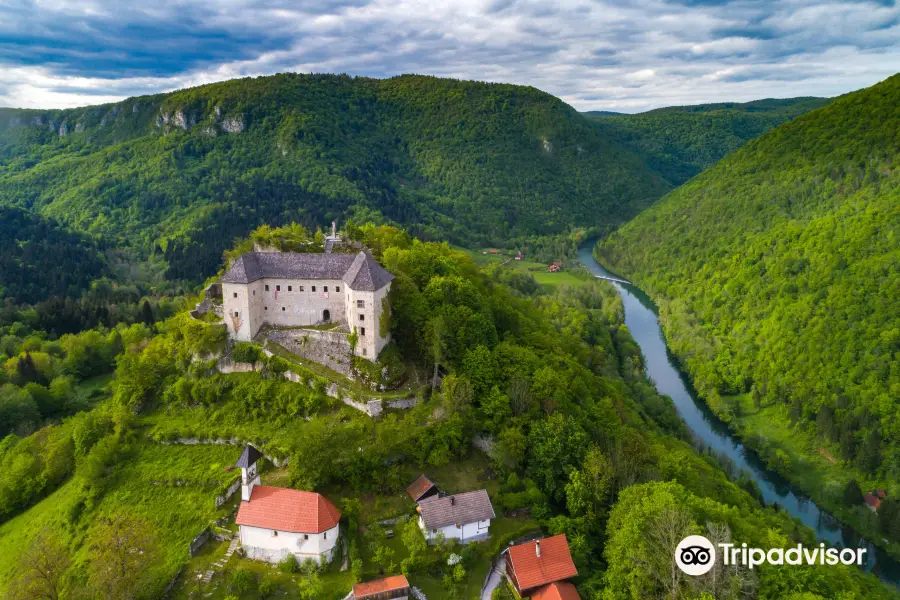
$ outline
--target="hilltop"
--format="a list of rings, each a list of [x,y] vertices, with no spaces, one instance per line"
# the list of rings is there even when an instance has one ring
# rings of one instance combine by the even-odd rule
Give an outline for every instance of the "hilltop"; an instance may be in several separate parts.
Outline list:
[[[830,98],[801,97],[788,99],[766,99],[743,103],[722,103],[667,107],[636,114],[620,114],[597,111],[585,113],[586,117],[597,125],[600,131],[639,154],[649,166],[674,186],[680,185],[754,138],[794,118],[827,104]]]
[[[129,249],[138,261],[150,256],[168,262],[167,278],[198,281],[214,272],[224,250],[259,224],[301,222],[309,226],[349,218],[406,224],[416,236],[471,244],[508,243],[511,238],[566,233],[573,225],[611,229],[660,197],[670,187],[636,155],[592,126],[584,117],[555,97],[529,87],[411,76],[380,80],[345,76],[285,74],[242,79],[98,106],[50,111],[0,109],[0,201],[55,218],[67,227]]]
[[[101,590],[101,598],[196,598],[253,600],[263,597],[341,600],[353,584],[401,571],[432,600],[476,600],[496,555],[523,536],[565,534],[579,575],[573,581],[583,598],[658,598],[699,594],[719,598],[785,599],[798,587],[821,597],[897,597],[874,577],[851,567],[761,565],[758,571],[723,570],[716,578],[678,579],[668,545],[639,543],[708,529],[718,539],[760,544],[814,543],[813,533],[786,514],[762,507],[757,489],[745,477],[730,481],[714,457],[697,453],[670,400],[657,394],[643,370],[640,351],[624,325],[621,299],[608,283],[576,278],[549,290],[519,268],[490,261],[482,267],[445,243],[422,242],[397,229],[366,224],[353,233],[392,274],[390,332],[410,372],[443,374],[441,384],[421,386],[412,406],[388,407],[377,419],[328,393],[331,384],[352,384],[336,373],[324,373],[288,354],[267,356],[253,344],[235,345],[226,364],[225,329],[214,320],[197,320],[183,311],[156,326],[137,325],[50,339],[21,326],[0,330],[12,359],[2,366],[11,383],[0,387],[0,408],[16,402],[32,419],[12,423],[13,413],[0,414],[0,425],[21,433],[3,437],[0,453],[0,595],[31,600],[50,586],[56,598],[77,600],[85,589]],[[241,474],[232,467],[246,441],[264,452],[264,483],[320,492],[339,508],[348,567],[339,559],[320,569],[280,569],[226,551],[230,542],[212,540],[196,555],[188,549],[207,527],[223,539],[233,535],[236,497],[226,498]],[[447,493],[486,490],[495,513],[487,540],[464,546],[453,540],[428,545],[405,487],[424,473]],[[233,248],[232,257],[261,239],[296,241],[301,231],[265,228]],[[87,394],[83,388],[104,373],[110,384]],[[132,552],[111,551],[123,541]],[[250,369],[223,369],[238,362]]]
[[[668,342],[712,407],[737,428],[768,462],[801,484],[804,490],[873,535],[888,535],[889,519],[880,520],[885,532],[874,533],[879,521],[859,503],[845,505],[840,492],[854,476],[869,486],[886,486],[900,477],[900,419],[898,355],[900,348],[900,188],[900,75],[867,89],[843,96],[756,139],[670,194],[604,241],[596,250],[602,261],[646,290],[660,305]],[[895,527],[891,539],[900,539]]]

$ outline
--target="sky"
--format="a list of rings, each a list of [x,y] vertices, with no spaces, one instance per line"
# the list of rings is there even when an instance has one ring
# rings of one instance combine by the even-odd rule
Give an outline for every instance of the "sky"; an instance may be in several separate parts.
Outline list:
[[[390,0],[0,0],[0,106],[59,108],[101,103],[240,77],[287,72],[331,72],[382,78],[407,73],[530,85],[559,97],[579,110],[640,111],[663,106],[801,96],[834,96],[872,85],[900,69],[900,8],[893,1],[765,0]]]

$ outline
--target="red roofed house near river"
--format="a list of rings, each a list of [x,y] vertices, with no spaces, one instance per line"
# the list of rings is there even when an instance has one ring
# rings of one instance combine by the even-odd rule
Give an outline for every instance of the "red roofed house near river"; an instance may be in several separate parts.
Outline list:
[[[564,581],[578,574],[571,556],[565,535],[561,534],[553,537],[528,542],[510,547],[507,551],[506,569],[508,577],[521,597],[530,597],[534,600],[573,600],[580,599],[574,586]]]
[[[251,445],[247,445],[236,466],[242,469],[242,499],[235,522],[240,528],[240,541],[247,557],[276,563],[291,553],[301,562],[309,560],[319,563],[330,560],[338,541],[340,512],[330,501],[318,493],[266,486],[261,485],[256,463],[263,455]]]

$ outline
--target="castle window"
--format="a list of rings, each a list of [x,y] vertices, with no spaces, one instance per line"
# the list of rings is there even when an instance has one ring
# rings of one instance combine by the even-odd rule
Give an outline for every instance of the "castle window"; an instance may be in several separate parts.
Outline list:
[[[328,291],[328,286],[323,286],[323,290],[326,294]]]
[[[363,348],[363,355],[366,356],[367,354],[367,348]]]
[[[316,286],[311,286],[312,293],[313,292],[317,291],[316,290]]]
[[[278,536],[278,532],[277,531],[273,531],[272,536],[272,537],[276,537]]]
[[[255,296],[255,294],[256,290],[253,290],[252,294]]]
[[[290,285],[288,285],[288,292],[291,292],[292,290],[292,286]]]
[[[264,310],[268,311],[266,310],[268,310],[267,306],[263,308],[265,309]]]
[[[281,291],[280,285],[276,285],[276,291]]]
[[[265,286],[265,291],[269,291],[269,286],[267,283]]]
[[[233,295],[234,298],[237,298],[238,296],[237,292],[234,292]]]
[[[360,314],[359,317],[359,321],[364,321],[365,314],[364,316],[364,314]]]
[[[335,292],[338,293],[340,292],[340,286],[335,286]]]
[[[303,292],[304,290],[304,286],[299,286],[299,291]]]
[[[357,300],[356,303],[357,308],[364,308],[365,306],[365,301],[363,300]]]
[[[365,329],[366,328],[362,327],[360,329],[360,334],[361,336],[365,336]]]
[[[304,540],[308,540],[309,539],[309,535],[308,534],[304,534],[303,538]]]
[[[239,317],[240,316],[239,311],[235,311],[234,314],[235,317]]]
[[[282,307],[282,311],[284,312],[286,310],[285,307]]]
[[[327,530],[323,535],[323,539],[327,539]]]

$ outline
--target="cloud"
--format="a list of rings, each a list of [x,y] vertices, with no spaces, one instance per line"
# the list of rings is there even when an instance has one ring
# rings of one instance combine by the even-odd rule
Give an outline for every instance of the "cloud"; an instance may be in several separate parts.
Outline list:
[[[665,105],[803,95],[835,95],[870,85],[896,72],[900,50],[900,9],[891,2],[836,0],[624,0],[459,0],[449,3],[426,0],[212,0],[205,2],[157,0],[151,4],[103,0],[13,0],[0,6],[0,105],[47,108],[91,104],[243,76],[289,71],[339,72],[378,77],[415,73],[532,85],[562,98],[580,110],[638,111]]]

